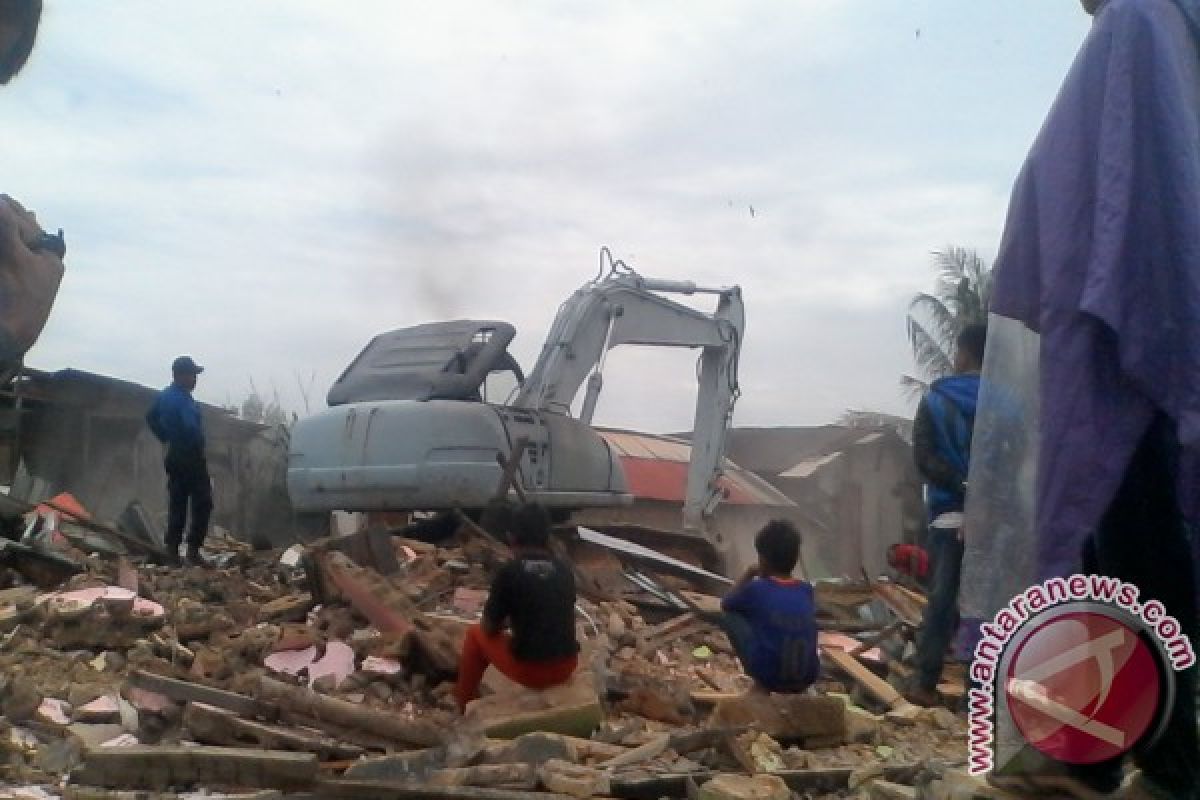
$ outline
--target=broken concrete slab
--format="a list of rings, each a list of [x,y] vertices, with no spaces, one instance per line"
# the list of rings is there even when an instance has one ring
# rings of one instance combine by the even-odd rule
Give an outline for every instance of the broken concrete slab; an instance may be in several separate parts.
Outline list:
[[[483,730],[488,737],[505,739],[514,738],[522,734],[542,731],[586,738],[599,726],[603,718],[603,711],[594,686],[594,676],[588,671],[581,670],[574,675],[569,683],[540,691],[521,688],[515,691],[492,695],[469,703],[465,718],[466,722]]]
[[[166,695],[134,686],[127,686],[122,693],[126,700],[141,714],[165,714],[178,707],[176,703],[172,702]]]
[[[311,594],[305,592],[291,594],[269,601],[260,607],[258,615],[262,621],[279,623],[286,622],[302,622],[314,604],[313,598]]]
[[[55,698],[48,697],[43,699],[34,713],[33,720],[47,726],[58,728],[68,726],[71,722],[71,708],[66,702]]]
[[[414,630],[413,617],[420,613],[412,602],[398,590],[393,587],[376,572],[358,565],[340,553],[326,553],[317,557],[320,573],[336,595],[342,597],[365,616],[377,629],[385,633],[404,634]]]
[[[138,746],[98,748],[85,752],[83,765],[72,774],[72,782],[110,788],[131,788],[162,789],[176,785],[234,786],[264,788],[308,788],[316,779],[318,764],[316,756],[306,753],[203,746],[181,747]]]
[[[880,780],[868,783],[868,793],[870,800],[916,800],[918,796],[915,787]]]
[[[698,795],[699,800],[791,800],[791,791],[786,783],[779,777],[772,775],[756,775],[752,776],[729,774],[720,774],[701,786]]]
[[[629,752],[629,748],[590,739],[545,732],[535,732],[521,735],[511,740],[490,741],[483,751],[482,758],[485,763],[497,763],[516,762],[540,764],[553,759],[557,759],[575,763],[594,762],[604,762],[620,757]]]
[[[357,730],[390,740],[420,747],[436,746],[442,742],[445,731],[432,719],[407,720],[396,714],[379,711],[350,702],[319,694],[311,689],[289,685],[264,676],[258,682],[258,695],[263,700],[301,715]]]
[[[343,777],[349,780],[362,781],[373,781],[404,784],[445,766],[447,755],[444,747],[423,749],[366,758],[358,761],[347,768]]]
[[[183,681],[135,669],[129,679],[131,686],[159,693],[178,702],[196,701],[233,711],[241,716],[271,718],[276,713],[273,707],[254,698],[187,681]]]
[[[91,701],[75,708],[72,715],[76,721],[86,723],[106,723],[119,722],[121,715],[120,705],[116,695],[103,695]]]
[[[723,700],[715,706],[710,725],[718,727],[751,727],[781,741],[787,742],[817,739],[844,743],[847,737],[846,704],[836,697],[803,694],[792,695],[751,692],[736,698]]]
[[[134,592],[119,586],[105,586],[53,593],[43,598],[49,614],[61,616],[72,616],[97,604],[101,605],[115,617],[123,617],[131,615],[133,619],[148,624],[161,624],[165,619],[166,612],[162,605],[139,596]]]
[[[416,780],[423,787],[504,787],[510,789],[534,789],[538,784],[538,770],[531,764],[493,764],[435,770]]]
[[[537,772],[540,782],[546,789],[579,798],[608,795],[610,791],[610,781],[608,772],[560,760],[551,760],[544,763]]]
[[[317,797],[341,800],[575,800],[570,796],[557,793],[483,787],[429,787],[384,783],[372,781],[355,781],[343,779],[321,781],[316,788]]]
[[[315,731],[309,731],[241,719],[233,712],[200,703],[189,703],[183,715],[183,726],[196,741],[206,744],[230,746],[244,746],[248,744],[268,750],[283,750],[314,753],[324,760],[345,760],[360,758],[364,752],[362,748],[344,743]]]
[[[119,723],[101,724],[73,723],[66,728],[66,736],[77,740],[84,750],[98,747],[122,735],[124,731]]]

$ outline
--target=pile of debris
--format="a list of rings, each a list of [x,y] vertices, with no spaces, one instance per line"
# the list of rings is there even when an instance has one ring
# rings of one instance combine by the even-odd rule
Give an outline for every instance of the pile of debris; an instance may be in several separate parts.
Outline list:
[[[507,547],[465,517],[448,539],[431,544],[377,530],[278,551],[257,552],[226,536],[211,541],[216,569],[154,567],[143,536],[91,522],[77,506],[50,526],[63,536],[41,536],[5,562],[0,608],[0,782],[25,789],[0,789],[0,797],[126,798],[173,795],[189,789],[272,790],[322,797],[445,797],[481,800],[591,796],[629,798],[970,797],[958,768],[965,757],[963,720],[948,708],[918,709],[908,704],[886,679],[904,670],[891,642],[910,634],[922,598],[891,583],[821,586],[823,678],[813,692],[789,697],[751,694],[727,640],[712,622],[721,578],[697,566],[582,530],[565,530],[556,545],[577,569],[583,666],[571,684],[542,692],[525,691],[489,670],[481,697],[459,718],[450,692],[464,628],[478,618],[493,569],[510,556]],[[71,567],[49,572],[39,562],[49,547]],[[22,531],[46,510],[26,509]],[[951,703],[962,694],[949,684],[943,693]]]

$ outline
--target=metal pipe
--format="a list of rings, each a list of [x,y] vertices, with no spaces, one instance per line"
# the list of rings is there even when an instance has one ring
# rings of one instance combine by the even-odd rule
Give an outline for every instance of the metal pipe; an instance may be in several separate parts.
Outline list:
[[[698,286],[692,281],[681,281],[639,277],[638,280],[641,287],[648,290],[664,292],[678,293],[687,295],[698,294],[723,294],[731,290],[726,287],[706,287]]]

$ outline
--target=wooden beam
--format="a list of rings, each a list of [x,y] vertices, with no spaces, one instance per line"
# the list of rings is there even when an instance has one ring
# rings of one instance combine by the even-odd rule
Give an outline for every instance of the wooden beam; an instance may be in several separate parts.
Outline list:
[[[836,648],[824,647],[820,649],[824,657],[849,676],[869,694],[877,700],[894,710],[901,710],[911,706],[895,688],[872,672],[852,655]]]

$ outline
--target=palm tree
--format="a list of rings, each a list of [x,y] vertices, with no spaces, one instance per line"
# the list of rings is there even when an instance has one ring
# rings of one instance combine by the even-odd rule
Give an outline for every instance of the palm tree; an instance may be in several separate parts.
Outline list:
[[[952,246],[932,253],[933,264],[938,271],[938,278],[934,294],[920,293],[911,300],[906,321],[907,330],[917,367],[924,379],[903,374],[901,384],[910,395],[918,396],[924,393],[932,381],[953,371],[953,343],[961,330],[969,324],[986,322],[990,300],[992,281],[991,269],[975,250]]]

